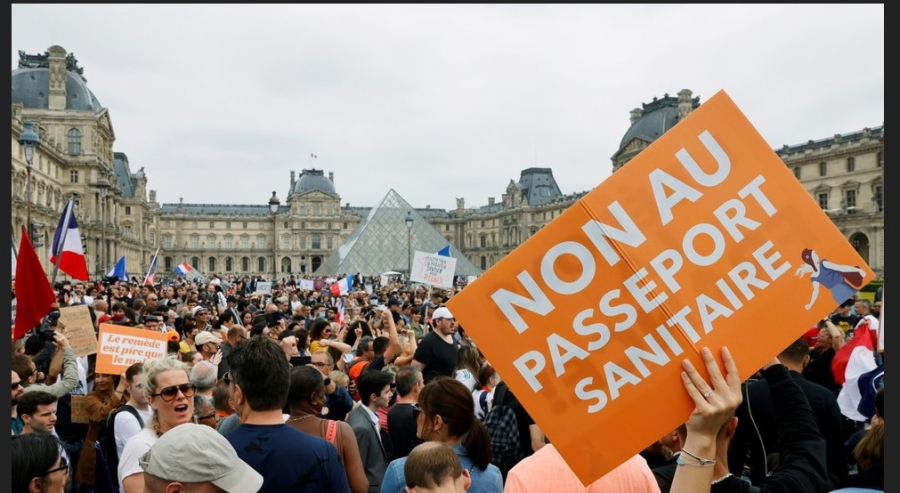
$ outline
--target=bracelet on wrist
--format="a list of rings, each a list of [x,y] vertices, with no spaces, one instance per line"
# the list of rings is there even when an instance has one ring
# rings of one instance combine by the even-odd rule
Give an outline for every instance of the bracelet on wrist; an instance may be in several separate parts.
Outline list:
[[[698,456],[691,453],[685,449],[682,450],[675,462],[679,465],[693,465],[703,467],[708,466],[712,466],[716,464],[716,459],[706,459]],[[695,463],[689,463],[692,461],[685,462],[681,457],[686,456],[697,462]]]

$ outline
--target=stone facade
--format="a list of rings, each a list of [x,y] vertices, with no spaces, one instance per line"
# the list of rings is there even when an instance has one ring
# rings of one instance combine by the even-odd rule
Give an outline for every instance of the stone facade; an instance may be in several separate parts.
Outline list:
[[[804,144],[783,147],[776,152],[835,224],[845,237],[880,278],[884,276],[884,125],[846,134],[836,134],[832,137],[819,140],[811,140]]]
[[[73,55],[53,46],[45,55],[20,55],[20,69],[13,71],[12,138],[12,213],[15,238],[25,223],[25,164],[18,137],[26,120],[33,121],[42,141],[33,161],[33,219],[45,225],[39,256],[48,268],[48,247],[66,199],[76,192],[78,216],[91,274],[100,276],[125,254],[130,275],[143,276],[156,249],[160,248],[158,271],[161,276],[170,275],[176,265],[186,262],[205,274],[311,275],[330,253],[336,250],[372,208],[343,206],[332,174],[315,169],[302,170],[298,179],[292,171],[283,204],[275,191],[268,202],[246,205],[206,204],[157,204],[155,191],[148,189],[144,167],[132,174],[126,154],[112,151],[115,137],[109,113],[84,86],[85,81]],[[883,126],[775,150],[877,274],[883,276],[884,254],[883,169],[884,130]],[[518,182],[511,179],[498,201],[491,196],[483,206],[467,209],[464,198],[457,198],[457,209],[415,208],[418,213],[480,269],[487,270],[588,192],[562,194],[549,168],[522,169]],[[630,112],[631,125],[611,159],[615,171],[701,104],[690,90],[681,90],[675,98],[666,95]],[[97,190],[92,185],[103,175],[114,184],[104,205]],[[98,258],[103,234],[107,245],[105,259]],[[100,223],[100,207],[105,206],[105,234]],[[81,100],[75,101],[68,88],[80,89]]]
[[[27,55],[20,52],[19,68],[12,73],[11,136],[12,141],[11,178],[11,208],[13,235],[17,242],[27,221],[26,162],[17,138],[24,129],[24,121],[32,121],[41,141],[32,161],[32,222],[44,225],[35,233],[41,235],[41,246],[36,249],[47,273],[51,274],[50,245],[62,211],[69,197],[76,196],[75,210],[91,276],[102,277],[123,254],[133,275],[140,276],[139,269],[146,270],[157,241],[156,224],[159,213],[153,190],[148,193],[146,176],[141,172],[132,174],[125,160],[117,165],[119,154],[113,152],[115,134],[108,109],[102,107],[90,91],[74,56],[58,46],[53,46],[43,55]],[[92,185],[103,175],[112,183],[106,199],[101,202],[99,190]],[[102,241],[106,245],[104,259],[100,258]],[[101,207],[105,218],[101,223]],[[66,277],[60,272],[58,279]]]

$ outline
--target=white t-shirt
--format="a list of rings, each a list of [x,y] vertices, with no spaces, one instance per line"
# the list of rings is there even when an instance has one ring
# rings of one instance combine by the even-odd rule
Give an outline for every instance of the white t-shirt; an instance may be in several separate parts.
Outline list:
[[[114,430],[117,453],[121,458],[125,445],[129,439],[140,432],[142,428],[136,418],[130,412],[121,410],[115,415]],[[153,415],[153,409],[148,406],[146,410],[135,408],[140,416],[144,424],[149,423]]]
[[[121,454],[117,474],[120,491],[124,491],[123,483],[123,479],[134,474],[144,473],[139,464],[139,460],[152,446],[159,439],[155,431],[150,427],[146,427],[128,440]]]
[[[478,384],[477,380],[468,370],[464,369],[460,369],[455,372],[454,376],[456,380],[466,385],[470,392],[474,391]]]

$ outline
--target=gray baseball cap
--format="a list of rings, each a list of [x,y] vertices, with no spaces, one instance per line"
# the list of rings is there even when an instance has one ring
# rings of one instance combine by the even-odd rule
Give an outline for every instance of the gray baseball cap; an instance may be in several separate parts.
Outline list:
[[[139,462],[141,467],[146,473],[164,480],[188,483],[197,483],[210,482],[229,493],[256,493],[261,487],[264,480],[262,476],[239,457],[229,442],[213,428],[205,425],[186,423],[174,428],[163,434],[141,458]]]

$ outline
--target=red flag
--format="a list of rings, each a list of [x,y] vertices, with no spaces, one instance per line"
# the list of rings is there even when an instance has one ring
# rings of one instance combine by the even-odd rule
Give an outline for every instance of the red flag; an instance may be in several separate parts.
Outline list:
[[[25,229],[23,228],[16,268],[15,288],[17,305],[13,336],[14,340],[19,338],[40,323],[42,318],[49,313],[53,305],[56,301],[56,297]]]

